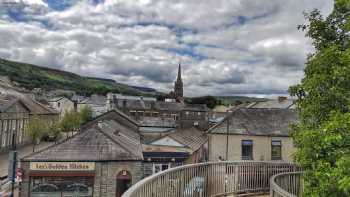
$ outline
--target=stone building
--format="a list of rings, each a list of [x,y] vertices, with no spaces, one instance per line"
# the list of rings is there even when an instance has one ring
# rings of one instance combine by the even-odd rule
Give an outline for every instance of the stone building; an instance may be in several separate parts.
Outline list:
[[[172,95],[174,99],[179,102],[174,102],[158,101],[154,98],[150,97],[134,96],[126,96],[118,94],[113,94],[111,93],[107,94],[107,110],[117,109],[130,116],[134,119],[138,121],[143,121],[144,118],[155,117],[159,117],[163,119],[171,119],[175,120],[176,127],[181,128],[187,128],[196,127],[202,130],[205,130],[209,128],[209,119],[208,115],[209,109],[205,104],[187,104],[183,102],[183,84],[181,74],[181,66],[179,63],[178,71],[178,75],[175,84],[174,90]]]
[[[208,130],[209,142],[209,161],[226,160],[243,160],[266,161],[274,160],[285,161],[293,161],[293,154],[296,149],[294,146],[293,141],[289,133],[289,124],[297,122],[298,118],[297,112],[291,109],[285,109],[247,108],[240,108],[235,110],[228,115],[219,123]]]
[[[178,69],[178,73],[177,78],[174,84],[174,98],[178,100],[182,100],[183,98],[183,84],[181,74],[181,65],[179,62]]]
[[[12,139],[15,134],[17,144],[22,144],[29,143],[29,138],[25,132],[25,128],[29,120],[30,114],[29,110],[23,103],[20,99],[13,97],[5,96],[1,96],[0,101],[0,140],[0,152],[6,151],[11,147],[12,143]]]
[[[10,95],[0,95],[0,152],[4,152],[8,150],[12,144],[12,138],[15,137],[16,138],[15,142],[17,146],[24,145],[30,143],[30,139],[26,131],[27,125],[31,118],[35,116],[49,123],[58,120],[58,112],[50,108],[43,105],[29,97],[21,96],[23,97],[17,97]]]
[[[113,105],[114,108],[119,110],[131,117],[137,121],[142,121],[145,119],[154,117],[164,119],[173,119],[175,122],[177,127],[182,128],[189,128],[194,126],[204,130],[208,129],[209,123],[208,116],[209,108],[207,108],[205,104],[187,104],[175,102],[167,102],[150,100],[146,100],[143,98],[141,96],[139,100],[124,100],[112,99],[111,103],[115,103]]]
[[[70,99],[63,96],[59,97],[55,97],[48,100],[48,102],[51,107],[55,109],[60,113],[60,117],[63,117],[66,112],[73,111],[75,110],[75,103],[71,100]]]
[[[168,169],[172,167],[178,166],[186,164],[191,164],[206,161],[207,157],[207,136],[204,132],[197,129],[193,127],[188,129],[178,129],[170,131],[161,135],[157,137],[150,138],[150,136],[142,139],[143,152],[144,160],[144,172],[145,176],[146,176]]]
[[[132,120],[123,114],[116,111],[111,111],[100,116],[83,126],[82,132],[65,141],[47,148],[42,151],[34,153],[21,159],[21,167],[24,173],[22,182],[20,186],[20,197],[37,197],[42,196],[59,197],[64,196],[107,197],[119,197],[133,184],[143,178],[143,163],[142,147],[140,141],[140,137],[137,131],[137,123]]]

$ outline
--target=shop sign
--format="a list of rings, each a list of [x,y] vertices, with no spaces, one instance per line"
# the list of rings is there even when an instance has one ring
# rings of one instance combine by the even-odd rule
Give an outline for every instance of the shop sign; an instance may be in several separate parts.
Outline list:
[[[95,163],[93,162],[30,162],[30,170],[35,171],[91,171],[95,170]]]

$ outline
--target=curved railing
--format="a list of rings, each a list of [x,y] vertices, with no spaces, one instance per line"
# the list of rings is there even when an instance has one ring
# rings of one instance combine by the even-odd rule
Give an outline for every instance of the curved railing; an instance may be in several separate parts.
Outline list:
[[[199,197],[220,196],[226,194],[255,193],[268,193],[270,181],[269,180],[273,175],[285,172],[292,172],[300,170],[297,166],[291,163],[273,162],[248,162],[239,161],[235,162],[215,162],[194,164],[177,167],[155,174],[144,179],[132,186],[129,190],[124,193],[122,197],[179,197],[193,197],[191,196]]]
[[[282,173],[272,176],[270,182],[270,196],[273,197],[298,197],[302,196],[303,190],[303,173],[301,172],[288,172],[286,173]]]

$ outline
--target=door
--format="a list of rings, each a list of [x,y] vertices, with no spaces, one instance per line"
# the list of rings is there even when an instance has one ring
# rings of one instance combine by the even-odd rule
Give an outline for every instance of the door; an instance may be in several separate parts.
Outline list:
[[[116,192],[116,197],[121,197],[124,192],[130,188],[132,182],[131,175],[128,171],[124,170],[123,170],[118,173],[117,178],[116,185],[117,183]]]

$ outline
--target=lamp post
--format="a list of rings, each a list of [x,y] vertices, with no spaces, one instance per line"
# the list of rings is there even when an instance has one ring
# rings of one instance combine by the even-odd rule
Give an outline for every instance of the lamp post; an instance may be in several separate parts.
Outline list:
[[[14,197],[14,190],[16,173],[17,159],[16,142],[16,135],[15,130],[13,130],[12,137],[12,143],[11,150],[9,156],[9,163],[8,178],[10,182],[11,180],[11,192],[10,197]]]

